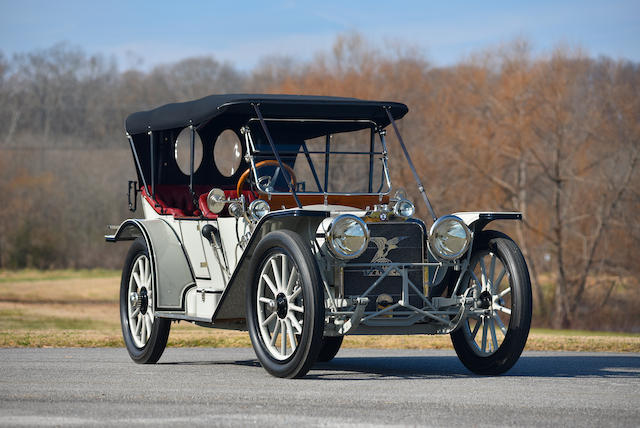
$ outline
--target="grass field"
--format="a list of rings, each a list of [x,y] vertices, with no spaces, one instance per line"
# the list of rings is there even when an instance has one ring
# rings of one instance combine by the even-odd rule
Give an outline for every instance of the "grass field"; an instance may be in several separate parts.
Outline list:
[[[0,347],[123,347],[119,320],[118,300],[119,282],[119,272],[102,270],[88,271],[25,271],[16,272],[0,271]],[[530,350],[551,350],[640,352],[640,335],[584,331],[533,329],[526,347]],[[181,322],[172,325],[169,346],[180,347],[204,346],[211,347],[251,347],[248,333],[204,328]],[[452,349],[449,336],[347,336],[343,346],[347,347],[425,349]]]

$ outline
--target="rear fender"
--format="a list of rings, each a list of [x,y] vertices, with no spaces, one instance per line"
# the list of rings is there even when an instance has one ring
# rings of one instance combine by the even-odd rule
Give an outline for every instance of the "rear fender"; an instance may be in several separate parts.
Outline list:
[[[154,305],[156,310],[185,311],[184,296],[187,290],[195,285],[195,276],[184,248],[178,236],[172,227],[164,219],[130,219],[123,222],[114,234],[105,236],[106,242],[114,242],[132,240],[142,237],[145,241],[149,250],[152,268],[155,274],[153,278],[156,293],[156,297]]]
[[[315,239],[316,230],[324,218],[329,217],[329,213],[322,211],[313,211],[296,209],[276,212],[268,214],[258,223],[238,263],[214,313],[212,320],[216,325],[230,323],[243,323],[246,317],[245,308],[245,294],[248,284],[252,281],[250,269],[251,259],[256,246],[268,232],[284,229],[294,231],[310,242]]]

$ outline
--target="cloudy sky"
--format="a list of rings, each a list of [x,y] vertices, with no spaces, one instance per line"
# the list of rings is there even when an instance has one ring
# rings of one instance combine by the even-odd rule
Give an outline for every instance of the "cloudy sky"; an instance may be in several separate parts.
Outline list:
[[[150,1],[116,0],[103,2],[75,0],[66,1],[0,0],[0,50],[6,55],[49,47],[54,43],[64,41],[92,53],[102,53],[116,58],[121,68],[136,67],[145,68],[191,56],[210,55],[244,69],[251,69],[262,56],[278,54],[308,60],[316,52],[329,49],[337,34],[358,32],[374,43],[407,43],[422,50],[433,63],[439,65],[451,64],[474,52],[519,38],[528,39],[538,53],[547,52],[557,45],[582,48],[592,56],[603,55],[640,62],[640,1],[534,1],[528,2],[450,1],[446,2],[410,1],[271,1]]]

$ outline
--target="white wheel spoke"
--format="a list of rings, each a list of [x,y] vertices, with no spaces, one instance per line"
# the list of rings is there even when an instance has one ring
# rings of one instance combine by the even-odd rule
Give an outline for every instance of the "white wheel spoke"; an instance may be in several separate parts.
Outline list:
[[[142,257],[138,259],[138,265],[139,279],[142,281],[138,284],[141,288],[144,284],[144,282],[146,275],[145,268],[145,264],[143,259]]]
[[[275,345],[277,338],[279,332],[281,327],[281,323],[278,321],[275,326],[270,342],[270,345],[273,346]]]
[[[289,304],[289,308],[294,311],[302,313],[304,313],[304,308],[293,304]]]
[[[271,264],[273,276],[275,278],[276,286],[276,287],[278,291],[282,289],[281,277],[280,277],[278,268],[277,263],[275,258],[271,258]]]
[[[296,347],[295,339],[293,330],[292,325],[290,319],[286,318],[284,321],[285,324],[287,329],[288,337],[290,344],[290,345],[292,352],[295,351]]]
[[[135,334],[136,336],[140,336],[141,335],[142,323],[142,316],[138,314],[138,318],[136,324],[135,330]]]
[[[497,296],[500,298],[504,297],[506,294],[510,293],[511,289],[510,287],[506,289],[499,293]]]
[[[144,278],[146,287],[150,289],[151,281],[151,271],[150,262],[148,258],[144,258],[145,272],[145,276]]]
[[[490,288],[492,294],[496,288],[494,281],[496,258],[495,254],[491,253],[490,254],[491,260],[490,264],[488,282]]]
[[[302,287],[297,287],[294,292],[290,295],[288,299],[290,302],[292,301],[299,296],[302,291]]]
[[[147,314],[145,314],[145,319],[147,336],[148,338],[151,334],[152,328],[152,319],[149,313],[147,311]]]
[[[287,341],[286,325],[283,320],[279,322],[282,324],[281,329],[281,353],[283,356],[286,355],[286,339]]]
[[[475,283],[476,287],[477,287],[481,286],[482,282],[478,279],[475,273],[471,270],[469,270],[470,273]]]
[[[261,325],[264,326],[268,325],[275,317],[276,319],[277,313],[275,312],[271,313],[264,321],[262,321]]]
[[[481,321],[480,320],[476,320],[476,323],[472,332],[471,333],[472,340],[475,340],[476,337],[478,332],[481,325]]]
[[[266,273],[263,273],[261,277],[268,286],[272,293],[273,293],[274,297],[277,296],[278,292],[275,285],[273,283],[269,277]]]
[[[503,265],[503,267],[494,284],[494,289],[496,292],[499,288],[500,284],[502,281],[506,273],[506,270]]]
[[[296,282],[298,277],[298,275],[297,268],[296,270],[294,266],[289,277],[287,287],[286,293],[291,293]]]
[[[260,297],[259,300],[259,302],[267,304],[272,308],[275,307],[275,301],[272,299],[271,299],[264,297]]]
[[[494,309],[498,310],[509,315],[511,315],[511,310],[508,308],[498,305],[494,305]]]
[[[144,316],[141,316],[141,322],[142,324],[140,338],[143,346],[146,342],[147,328]]]
[[[302,332],[302,326],[293,314],[289,313],[288,316],[288,320],[289,318],[290,322],[295,329],[297,334],[301,334]]]
[[[487,338],[488,326],[485,318],[483,317],[482,321],[483,327],[482,325],[483,330],[482,337],[481,348],[482,352],[486,352]]]
[[[503,334],[506,335],[507,331],[506,327],[505,326],[497,313],[494,310],[494,319],[495,321],[498,325]]]
[[[483,258],[480,258],[479,263],[480,263],[481,273],[481,280],[482,290],[485,290],[487,286],[487,275],[485,263]]]
[[[492,346],[493,346],[492,350],[493,352],[497,351],[498,347],[497,336],[496,337],[495,324],[493,318],[488,318],[488,319],[490,323],[491,336],[492,340]]]
[[[286,290],[286,288],[288,284],[289,275],[288,264],[288,258],[284,253],[281,257],[281,287]]]
[[[140,308],[135,308],[130,316],[131,319],[135,319],[140,312]]]
[[[133,271],[132,276],[137,287],[137,290],[139,290],[142,285],[142,281],[140,277],[137,272]]]

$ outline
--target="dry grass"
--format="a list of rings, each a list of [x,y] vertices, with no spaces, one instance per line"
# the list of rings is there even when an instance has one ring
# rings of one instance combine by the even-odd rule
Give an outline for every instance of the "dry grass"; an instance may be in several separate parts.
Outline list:
[[[0,347],[122,347],[123,343],[120,330],[118,304],[119,273],[111,271],[57,271],[53,272],[23,271],[19,272],[0,272]],[[640,335],[599,332],[571,331],[558,331],[534,329],[528,339],[527,350],[603,351],[618,352],[640,352]],[[251,347],[247,332],[203,328],[183,322],[173,324],[168,346],[179,347]],[[444,349],[452,349],[449,336],[348,336],[343,346],[353,348]]]

